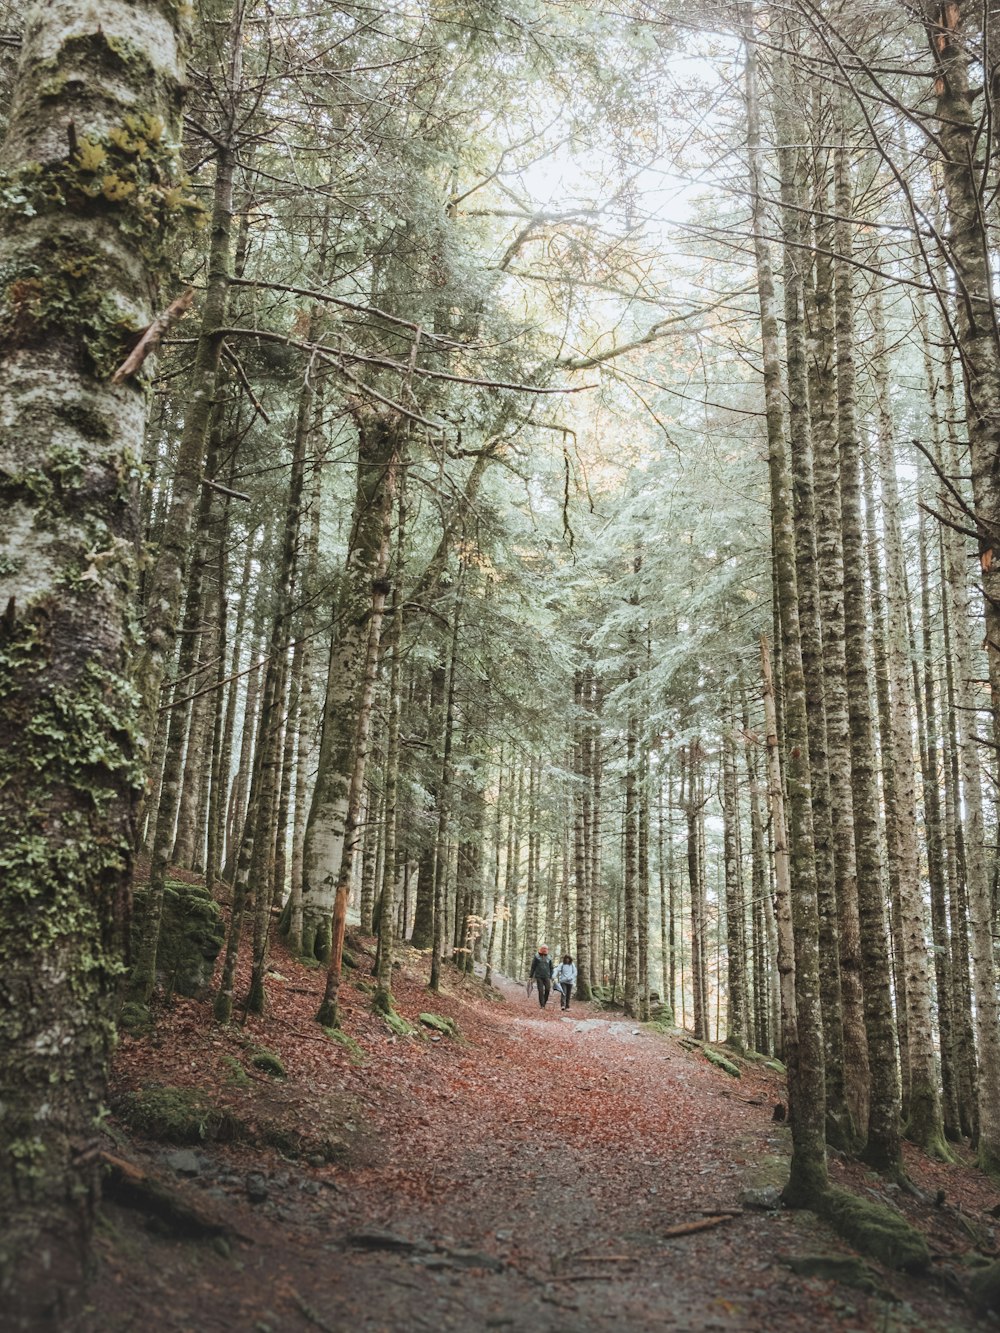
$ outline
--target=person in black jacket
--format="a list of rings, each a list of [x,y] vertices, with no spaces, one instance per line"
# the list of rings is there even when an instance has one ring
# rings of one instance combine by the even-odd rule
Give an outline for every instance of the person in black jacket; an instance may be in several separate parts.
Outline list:
[[[547,945],[542,944],[533,958],[529,975],[529,989],[531,980],[535,980],[537,987],[540,1007],[544,1008],[548,1001],[551,991],[553,968]]]

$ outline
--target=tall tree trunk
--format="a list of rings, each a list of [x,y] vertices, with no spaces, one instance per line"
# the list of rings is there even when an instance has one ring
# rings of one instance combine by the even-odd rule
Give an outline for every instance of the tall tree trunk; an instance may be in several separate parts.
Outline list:
[[[141,693],[141,733],[151,744],[165,671],[173,652],[185,570],[190,557],[192,524],[202,487],[202,473],[216,402],[216,393],[231,278],[231,249],[237,125],[241,110],[243,38],[248,0],[234,0],[226,43],[219,56],[220,82],[228,98],[219,132],[213,136],[216,147],[216,167],[206,285],[199,333],[186,396],[186,412],[174,469],[170,507],[158,546],[157,559],[146,590],[144,646],[137,676]],[[142,917],[137,922],[132,988],[147,999],[153,989],[167,855],[164,851],[152,866]],[[165,828],[166,820],[160,815],[157,828]]]
[[[303,955],[323,961],[330,961],[331,925],[338,889],[352,778],[362,760],[355,750],[374,599],[386,595],[377,573],[383,554],[385,520],[391,506],[391,485],[399,441],[399,423],[393,413],[356,404],[354,409],[359,431],[357,480],[350,542],[330,658],[318,771],[307,824],[304,852],[303,905]]]
[[[784,1197],[791,1205],[809,1205],[826,1186],[824,1059],[819,980],[818,916],[813,835],[806,692],[802,661],[791,488],[782,402],[777,319],[770,251],[765,236],[761,197],[760,132],[753,33],[748,31],[745,47],[750,189],[764,357],[764,398],[767,429],[774,571],[781,632],[788,825],[795,959],[795,1025],[786,1024],[783,1046],[789,1077],[793,1138],[791,1173]]]
[[[860,457],[855,386],[853,269],[850,264],[853,246],[852,222],[854,202],[846,147],[837,147],[835,158],[836,241],[836,336],[838,383],[838,439],[841,463],[841,509],[844,564],[844,615],[855,841],[861,937],[862,981],[871,1075],[866,1160],[878,1170],[896,1174],[901,1170],[900,1101],[896,1035],[889,981],[889,948],[885,915],[875,767],[875,743],[868,684],[869,655],[863,570]]]
[[[576,893],[576,956],[578,971],[578,995],[581,1000],[589,1000],[592,996],[591,980],[597,963],[593,957],[591,884],[587,856],[586,829],[589,795],[585,737],[588,724],[585,715],[585,673],[577,671],[574,684],[575,724],[576,740],[575,747],[577,784],[574,826],[574,874]]]
[[[406,535],[405,472],[402,472],[398,489],[398,511],[389,639],[387,646],[389,658],[388,719],[386,746],[383,869],[378,920],[378,947],[376,967],[377,988],[373,1003],[376,1009],[388,1013],[394,1008],[391,989],[396,923],[395,903],[398,872],[397,815],[401,748],[402,692],[402,636],[404,620],[403,579],[405,571]]]
[[[799,626],[809,751],[812,824],[819,931],[819,972],[824,1050],[827,1140],[841,1149],[853,1145],[854,1135],[845,1098],[843,1067],[844,1056],[831,786],[828,761],[825,684],[816,543],[817,520],[813,470],[813,438],[809,410],[809,382],[806,344],[805,277],[808,235],[805,223],[805,151],[786,146],[779,151],[781,178],[786,369],[788,385],[788,454],[791,472]],[[794,137],[788,119],[790,108],[781,112],[782,133],[790,140]]]
[[[979,12],[950,1],[926,5],[927,32],[937,71],[935,86],[938,120],[936,139],[943,156],[943,173],[949,225],[948,256],[958,293],[955,327],[964,380],[974,503],[977,522],[994,742],[1000,734],[1000,538],[1000,473],[995,465],[1000,447],[1000,368],[991,237],[987,234],[982,203],[980,128],[973,108],[972,45],[982,39]],[[975,753],[974,713],[962,711],[972,704],[970,682],[961,670],[956,672],[964,801],[966,805],[965,839],[980,1068],[979,1091],[979,1161],[986,1170],[1000,1172],[1000,1012],[992,937],[992,904],[985,857],[978,757]],[[964,613],[956,604],[953,631],[957,648],[966,629]]]
[[[898,487],[893,452],[895,432],[890,403],[890,389],[881,288],[876,284],[872,311],[878,422],[878,440],[883,502],[883,529],[885,545],[891,738],[897,807],[897,843],[899,863],[900,928],[905,979],[909,1067],[909,1100],[906,1135],[926,1152],[950,1160],[945,1143],[937,1069],[938,1059],[934,1033],[932,984],[925,929],[917,837],[916,782],[912,728],[914,711],[913,682],[909,652],[910,638],[906,611],[909,601],[899,509]]]
[[[638,750],[635,713],[630,705],[626,728],[626,749],[624,783],[623,870],[624,943],[624,1012],[631,1017],[639,1017],[639,965],[640,943],[639,937],[638,876],[637,783]],[[631,682],[635,681],[635,667],[631,666],[628,674]]]
[[[456,684],[462,604],[462,572],[460,569],[458,586],[453,613],[454,617],[450,644],[442,742],[440,783],[438,801],[438,818],[434,872],[434,932],[429,987],[435,994],[440,988],[440,967],[446,934],[446,905],[450,849],[449,843],[454,785],[453,753],[455,722]]]
[[[342,853],[340,857],[331,924],[331,944],[324,996],[316,1016],[318,1023],[336,1028],[340,1025],[339,1001],[344,941],[354,859],[359,841],[359,820],[366,765],[370,724],[379,660],[382,621],[388,589],[386,578],[391,546],[392,518],[400,444],[395,416],[386,418],[373,410],[362,421],[362,430],[374,430],[381,439],[375,454],[384,460],[383,472],[376,484],[381,497],[369,504],[380,520],[369,594],[371,611],[367,619],[367,637],[357,689],[354,714],[355,732],[351,746],[352,766],[344,816]]]
[[[0,248],[4,277],[0,330],[0,512],[0,1043],[0,1304],[10,1330],[75,1326],[99,1184],[97,1155],[85,1151],[105,1102],[107,1061],[114,1042],[113,1009],[122,956],[140,779],[130,668],[135,649],[131,627],[141,532],[137,476],[145,427],[147,371],[111,380],[133,336],[154,318],[156,275],[170,270],[164,242],[178,218],[166,203],[150,212],[148,184],[166,187],[180,175],[171,146],[179,136],[186,35],[181,8],[164,0],[137,6],[110,0],[86,6],[54,0],[29,6],[0,164],[6,185],[0,202]],[[164,137],[145,158],[112,142],[105,131],[131,115],[161,122]],[[82,155],[87,144],[102,148],[120,179],[141,186],[111,202],[102,197]],[[67,124],[78,137],[67,155]]]
[[[817,514],[825,515],[828,520],[817,524],[817,560],[822,630],[827,769],[829,775],[839,944],[844,1096],[856,1137],[866,1134],[870,1102],[870,1073],[862,981],[860,927],[854,821],[844,614],[844,557],[842,536],[840,474],[836,400],[833,253],[835,244],[833,212],[826,172],[819,173],[816,183],[816,274],[814,288],[813,365],[809,382],[814,452],[814,501]]]
[[[869,451],[863,451],[862,458],[865,540],[868,585],[866,603],[870,609],[872,660],[875,688],[878,740],[877,749],[881,778],[889,894],[889,936],[891,977],[895,1006],[901,1090],[901,1105],[904,1118],[908,1112],[910,1081],[910,1056],[905,963],[903,953],[902,911],[901,902],[902,824],[897,793],[890,679],[887,621],[882,586],[882,574],[878,558],[879,544],[875,511],[874,469]]]
[[[739,870],[738,819],[735,744],[731,729],[723,735],[723,766],[724,874],[726,913],[727,971],[727,1002],[726,1041],[742,1054],[747,1045],[747,1030],[745,1006],[745,940],[740,925],[744,912]]]

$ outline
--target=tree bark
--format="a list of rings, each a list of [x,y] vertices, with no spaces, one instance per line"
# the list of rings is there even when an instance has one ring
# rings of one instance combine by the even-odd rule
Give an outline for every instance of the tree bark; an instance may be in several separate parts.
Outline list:
[[[98,1193],[98,1157],[88,1149],[106,1096],[106,1064],[114,1042],[113,1010],[122,958],[141,771],[130,670],[135,648],[131,628],[141,533],[138,478],[146,418],[145,371],[116,383],[109,378],[159,307],[156,278],[170,271],[162,237],[177,221],[165,204],[151,220],[136,189],[114,201],[89,193],[94,179],[82,156],[85,144],[104,150],[123,181],[168,184],[181,174],[173,149],[179,135],[186,39],[181,8],[172,3],[52,0],[29,7],[1,161],[5,186],[0,202],[0,255],[4,276],[0,320],[0,964],[0,1301],[7,1327],[16,1331],[75,1326]],[[147,162],[108,137],[131,115],[161,125]],[[67,146],[67,123],[74,125],[79,147]]]

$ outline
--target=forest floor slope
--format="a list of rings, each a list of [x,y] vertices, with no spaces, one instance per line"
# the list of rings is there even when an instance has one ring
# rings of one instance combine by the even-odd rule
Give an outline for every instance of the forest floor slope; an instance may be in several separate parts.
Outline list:
[[[269,1014],[225,1030],[212,1025],[209,1004],[179,1000],[159,1011],[153,1033],[123,1040],[115,1071],[111,1194],[98,1234],[98,1268],[82,1330],[93,1333],[134,1329],[295,1333],[300,1330],[536,1329],[570,1333],[641,1330],[958,1330],[977,1322],[959,1294],[971,1252],[992,1253],[994,1190],[968,1167],[907,1161],[922,1190],[946,1192],[943,1207],[921,1202],[838,1158],[831,1163],[834,1180],[899,1207],[928,1232],[936,1271],[922,1279],[867,1266],[860,1278],[849,1249],[813,1214],[747,1206],[746,1189],[779,1177],[790,1146],[788,1127],[772,1123],[773,1105],[783,1094],[778,1075],[749,1062],[737,1081],[671,1036],[580,1004],[566,1014],[507,982],[495,993],[447,969],[443,994],[431,997],[425,986],[427,957],[408,951],[393,983],[398,1008],[420,1031],[398,1036],[371,1010],[367,958],[361,941],[354,986],[345,986],[344,1025],[357,1049],[337,1044],[313,1022],[324,977],[279,954],[268,980]],[[191,1216],[156,1219],[142,1188],[128,1207],[115,1159],[161,1183]],[[199,1109],[194,1123],[157,1122],[150,1109],[172,1100]],[[454,1021],[457,1039],[419,1025],[426,1010]],[[266,1058],[278,1055],[286,1077]]]

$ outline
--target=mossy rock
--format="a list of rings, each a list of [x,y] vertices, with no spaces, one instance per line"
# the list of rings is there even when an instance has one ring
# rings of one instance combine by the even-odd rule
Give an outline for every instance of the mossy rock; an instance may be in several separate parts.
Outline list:
[[[930,1256],[924,1235],[890,1208],[837,1188],[829,1188],[817,1202],[814,1209],[831,1224],[835,1230],[859,1251],[891,1268],[912,1272],[922,1272],[930,1265]]]
[[[168,881],[165,886],[159,939],[157,951],[157,978],[168,994],[177,993],[188,998],[203,998],[210,985],[216,960],[225,938],[221,909],[204,885]],[[135,895],[138,918],[144,908],[145,886],[137,886]]]
[[[421,1024],[445,1035],[454,1037],[458,1036],[458,1028],[455,1021],[432,1013],[426,1012],[418,1014],[418,1019]]]
[[[238,1087],[246,1087],[250,1086],[250,1080],[243,1066],[237,1058],[225,1053],[221,1058],[221,1062],[227,1073],[228,1081]]]
[[[364,1051],[356,1040],[339,1029],[328,1027],[323,1027],[324,1034],[347,1051],[353,1064],[358,1065],[364,1064],[365,1058]]]
[[[783,1075],[787,1072],[784,1063],[775,1057],[771,1057],[764,1061],[764,1067]]]
[[[416,1030],[407,1020],[397,1013],[393,1012],[382,1015],[384,1023],[397,1035],[402,1036],[415,1036]]]
[[[118,1026],[121,1031],[136,1037],[147,1035],[152,1029],[153,1023],[151,1014],[147,1005],[138,1000],[128,1000],[123,1005],[118,1018]]]
[[[650,1013],[650,1021],[658,1026],[672,1028],[674,1025],[674,1013],[673,1009],[669,1004],[661,1003],[651,1004]]]
[[[263,1048],[258,1048],[251,1057],[251,1065],[275,1078],[282,1079],[287,1078],[287,1073],[283,1064],[279,1057],[272,1052]]]
[[[185,1145],[198,1143],[217,1135],[224,1121],[224,1116],[207,1095],[199,1089],[152,1085],[140,1091],[128,1094],[121,1099],[116,1109],[123,1120],[135,1131],[161,1141]]]
[[[715,1066],[734,1078],[741,1078],[741,1072],[737,1065],[719,1052],[708,1046],[703,1046],[702,1051],[708,1061]]]

